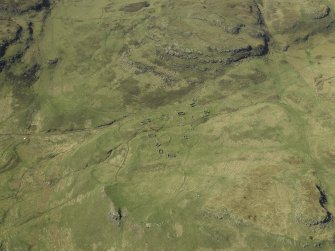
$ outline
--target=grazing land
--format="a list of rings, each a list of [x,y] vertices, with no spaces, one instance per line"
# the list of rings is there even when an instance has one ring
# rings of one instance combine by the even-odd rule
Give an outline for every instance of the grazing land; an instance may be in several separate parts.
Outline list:
[[[114,0],[0,0],[0,250],[207,250],[274,250],[335,250],[335,2],[328,0],[151,0],[146,1]]]

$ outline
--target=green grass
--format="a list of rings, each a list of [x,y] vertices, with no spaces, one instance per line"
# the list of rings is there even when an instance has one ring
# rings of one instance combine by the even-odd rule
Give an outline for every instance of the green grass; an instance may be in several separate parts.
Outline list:
[[[19,42],[10,46],[2,59],[7,60],[27,45],[27,24],[32,20],[34,29],[33,38],[22,58],[8,65],[0,74],[0,214],[0,249],[9,250],[234,250],[334,250],[334,221],[324,224],[316,222],[323,220],[327,211],[335,214],[334,145],[334,128],[333,29],[324,29],[333,21],[333,14],[321,20],[311,18],[315,5],[305,2],[276,5],[277,0],[267,0],[258,6],[265,20],[264,26],[257,24],[257,12],[253,1],[150,1],[133,5],[131,1],[53,1],[51,12],[46,16],[46,11],[16,15],[3,12],[23,27],[23,35]],[[237,56],[230,51],[249,44],[253,49],[263,42],[257,33],[269,33],[269,55],[250,57],[227,65],[214,60]],[[320,193],[315,185],[321,186],[327,197],[327,203],[320,205]],[[243,23],[240,33],[233,34],[231,28]],[[121,221],[113,220],[112,214],[120,210]],[[307,41],[295,40],[311,33]],[[290,45],[286,53],[281,50],[283,45]],[[334,7],[329,1],[319,1],[330,6]],[[31,71],[36,63],[39,70]],[[0,38],[8,35],[1,31]]]

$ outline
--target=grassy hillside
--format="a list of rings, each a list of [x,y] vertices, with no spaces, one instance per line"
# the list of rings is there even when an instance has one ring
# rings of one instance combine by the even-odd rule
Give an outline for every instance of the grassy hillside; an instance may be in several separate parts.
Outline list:
[[[335,59],[334,2],[325,0],[278,1],[274,0],[201,0],[127,1],[123,0],[21,1],[0,0],[0,250],[277,250],[335,250],[335,226],[333,216],[335,212]]]

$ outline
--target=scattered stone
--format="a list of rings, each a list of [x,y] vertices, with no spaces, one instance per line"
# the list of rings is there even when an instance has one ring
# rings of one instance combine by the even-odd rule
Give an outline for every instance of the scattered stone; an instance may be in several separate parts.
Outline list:
[[[155,138],[156,136],[156,134],[154,133],[149,133],[148,136],[150,138]]]
[[[184,112],[178,112],[179,117],[180,116],[183,116],[187,114]]]
[[[283,46],[282,50],[283,52],[287,52],[289,48],[289,45],[284,45],[286,46]]]
[[[175,158],[176,156],[176,154],[172,153],[168,153],[168,158]]]
[[[48,61],[48,65],[50,66],[54,66],[58,64],[59,60],[58,58],[54,58],[56,59],[52,59]]]
[[[147,119],[146,119],[142,121],[141,122],[142,125],[145,125],[152,122],[153,121],[149,118]]]
[[[204,113],[204,117],[208,117],[210,115],[210,111],[209,110],[205,110]]]

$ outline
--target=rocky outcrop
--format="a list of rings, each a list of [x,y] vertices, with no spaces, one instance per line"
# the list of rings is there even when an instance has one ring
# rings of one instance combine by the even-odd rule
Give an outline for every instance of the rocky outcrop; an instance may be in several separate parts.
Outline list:
[[[168,5],[162,7],[164,15],[155,17],[148,18],[146,25],[146,37],[137,44],[128,44],[128,49],[125,55],[130,56],[131,60],[159,69],[163,67],[176,76],[175,72],[186,72],[201,78],[205,72],[213,76],[222,72],[227,66],[251,57],[257,57],[266,55],[269,51],[269,44],[270,36],[263,15],[262,10],[254,0],[241,1],[240,5],[222,1],[217,1],[213,2],[209,1],[203,4],[197,4],[193,2],[183,4],[179,4],[175,1]],[[234,13],[239,13],[240,18],[235,17]],[[143,55],[138,58],[137,55]]]
[[[326,195],[322,188],[318,185],[316,187],[320,194],[319,202],[321,207],[325,210],[326,214],[323,219],[316,222],[315,225],[324,224],[328,223],[332,220],[333,216],[331,212],[326,208],[326,204],[328,203],[328,200]]]
[[[129,4],[121,8],[120,7],[120,11],[127,12],[136,12],[142,9],[150,6],[150,4],[146,1],[142,1],[144,2],[140,2]]]
[[[1,20],[0,23],[2,23],[1,26],[2,27],[7,29],[3,31],[0,34],[0,58],[4,56],[7,48],[12,44],[16,42],[21,38],[22,32],[23,30],[21,26],[12,21],[5,21]],[[9,31],[13,30],[12,31],[12,32]]]
[[[1,39],[0,40],[0,73],[6,64],[6,61],[1,58],[5,55],[5,54],[8,47],[14,44],[21,39],[23,28],[15,23],[11,21],[5,21],[6,23],[5,25],[1,25],[1,27],[7,27],[7,29],[3,31],[0,35]],[[12,32],[5,32],[10,30],[14,31]]]
[[[183,48],[172,46],[167,47],[164,52],[166,56],[168,56],[171,58],[176,58],[188,61],[191,61],[206,64],[221,64],[228,65],[230,64],[252,56],[263,56],[267,54],[269,50],[268,45],[268,39],[267,37],[263,39],[263,42],[256,46],[248,45],[242,47],[229,49],[222,49],[214,47],[209,47],[209,53],[205,53],[187,48]]]
[[[320,7],[319,11],[317,11],[317,13],[315,15],[314,19],[321,19],[325,18],[329,16],[331,10],[328,6],[324,5]]]
[[[13,1],[9,2],[1,0],[0,3],[0,11],[18,15],[21,15],[27,12],[32,11],[41,11],[42,9],[46,9],[50,7],[50,1],[48,0],[33,0],[19,1],[15,2]]]
[[[39,12],[46,10],[50,8],[50,0],[30,0],[17,2],[0,0],[0,14],[2,13],[4,17],[0,22],[0,72],[8,65],[18,61],[25,53],[30,47],[34,39],[34,22],[39,22],[41,21],[37,15],[31,15],[31,12]],[[16,46],[11,52],[10,55],[6,55],[6,52],[9,47],[13,47]],[[16,24],[20,22],[20,25]]]

